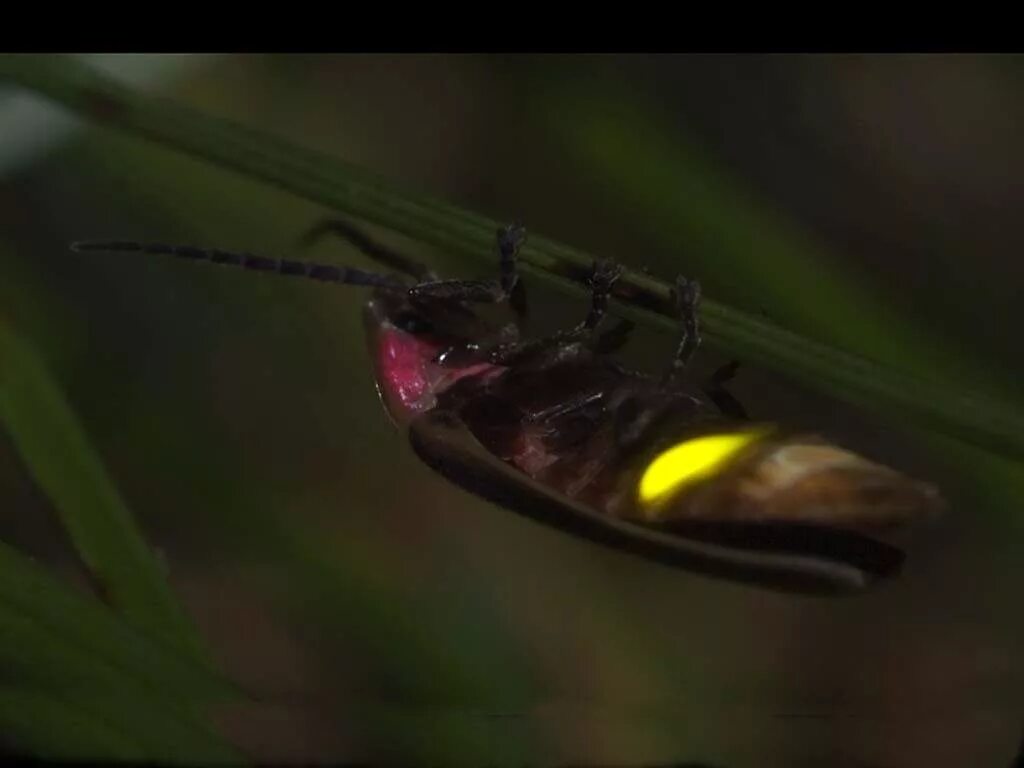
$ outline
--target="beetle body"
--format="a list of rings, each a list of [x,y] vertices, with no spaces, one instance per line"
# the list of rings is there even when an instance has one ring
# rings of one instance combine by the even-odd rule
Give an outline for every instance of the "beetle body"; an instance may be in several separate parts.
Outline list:
[[[852,591],[899,570],[903,553],[867,536],[927,514],[938,503],[935,490],[810,435],[788,434],[774,426],[726,417],[702,392],[666,390],[661,381],[624,368],[578,342],[548,350],[536,358],[508,366],[476,361],[450,367],[439,362],[452,340],[430,334],[428,321],[407,304],[396,308],[393,296],[379,295],[369,301],[364,318],[377,389],[392,421],[408,430],[414,450],[431,467],[464,488],[539,521],[653,559],[718,576],[799,591]],[[729,460],[710,466],[706,476],[693,478],[672,505],[645,502],[639,490],[653,463],[673,448],[719,437],[734,440]],[[636,432],[625,451],[618,446],[629,430]],[[394,324],[397,315],[416,332]]]
[[[506,303],[520,316],[523,310],[515,260],[525,234],[516,226],[498,231],[499,279],[494,281],[441,281],[418,265],[375,244],[343,222],[328,222],[320,231],[335,231],[402,274],[394,276],[209,250],[116,242],[78,245],[79,250],[138,250],[211,260],[256,269],[374,287],[364,317],[375,382],[388,416],[408,433],[413,449],[431,468],[468,490],[543,523],[653,560],[721,577],[784,589],[815,592],[856,591],[899,570],[904,554],[878,537],[883,531],[934,513],[941,501],[933,488],[815,437],[748,420],[741,406],[723,388],[728,371],[702,390],[686,382],[684,371],[699,342],[696,310],[700,288],[680,278],[675,293],[683,333],[670,369],[658,377],[622,368],[609,353],[626,338],[621,327],[602,333],[600,327],[620,268],[603,262],[594,266],[591,309],[579,326],[541,339],[521,340],[517,322],[497,325],[477,309],[481,303]]]

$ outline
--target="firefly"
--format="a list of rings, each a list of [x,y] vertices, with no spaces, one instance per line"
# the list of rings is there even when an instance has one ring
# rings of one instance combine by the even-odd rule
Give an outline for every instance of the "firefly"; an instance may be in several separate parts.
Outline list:
[[[628,369],[614,358],[633,328],[626,320],[606,328],[609,302],[623,268],[611,261],[596,261],[590,274],[590,306],[578,325],[536,338],[525,338],[521,329],[526,310],[525,288],[516,268],[526,232],[519,224],[498,229],[496,240],[497,277],[484,280],[442,279],[427,267],[375,242],[346,222],[332,219],[310,230],[308,242],[330,233],[343,238],[386,268],[379,272],[206,248],[121,241],[75,243],[73,250],[157,254],[371,289],[363,315],[373,379],[387,415],[406,434],[414,452],[443,478],[507,509],[582,538],[687,571],[782,590],[824,593],[854,592],[900,572],[905,553],[885,540],[887,532],[933,515],[943,504],[936,488],[811,434],[752,420],[726,386],[737,365],[727,365],[698,386],[685,375],[699,346],[699,283],[679,276],[671,293],[679,325],[678,343],[664,371],[656,375]],[[508,317],[495,320],[485,306],[500,306]]]

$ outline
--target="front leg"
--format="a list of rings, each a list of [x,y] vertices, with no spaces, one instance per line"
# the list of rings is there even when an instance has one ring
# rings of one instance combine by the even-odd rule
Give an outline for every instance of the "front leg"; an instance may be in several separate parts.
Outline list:
[[[497,230],[497,241],[499,260],[499,276],[497,280],[439,280],[423,282],[410,289],[409,298],[415,305],[436,301],[449,301],[475,303],[499,303],[510,299],[519,281],[517,266],[518,253],[526,239],[525,229],[520,225],[515,224]]]
[[[526,364],[542,368],[565,360],[576,355],[600,353],[608,347],[622,346],[632,325],[628,323],[621,324],[605,334],[598,335],[597,330],[606,314],[611,291],[622,272],[621,266],[609,261],[595,262],[590,284],[592,294],[590,308],[584,320],[572,329],[557,332],[547,337],[526,341],[517,340],[506,328],[505,339],[492,339],[487,342],[473,342],[451,347],[440,354],[437,359],[440,364],[458,367],[478,362],[507,366]],[[446,281],[447,285],[456,288],[452,284],[467,281]],[[489,289],[481,286],[480,293]]]

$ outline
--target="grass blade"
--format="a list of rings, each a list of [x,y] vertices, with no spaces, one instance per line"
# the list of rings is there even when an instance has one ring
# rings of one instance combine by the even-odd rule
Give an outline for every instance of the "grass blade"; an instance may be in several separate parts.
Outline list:
[[[30,560],[6,544],[0,544],[0,667],[41,675],[45,683],[69,686],[76,680],[87,686],[121,688],[131,685],[186,701],[225,700],[238,694],[234,686],[213,670],[196,662],[193,658],[156,641],[112,615],[108,609],[72,591]]]
[[[0,422],[7,431],[29,473],[50,500],[74,546],[110,604],[130,622],[177,647],[197,655],[201,653],[198,635],[169,588],[163,573],[62,394],[30,346],[0,320]]]
[[[5,686],[0,689],[0,727],[8,746],[20,752],[49,760],[96,760],[141,761],[148,757],[141,745],[109,723],[105,723],[83,707],[74,705],[38,691]]]
[[[9,745],[20,752],[48,760],[60,760],[173,764],[183,765],[242,764],[244,757],[202,727],[167,710],[156,702],[135,697],[116,697],[105,694],[69,696],[31,688],[4,685],[0,690],[0,727]]]
[[[232,685],[192,659],[154,641],[112,615],[108,609],[71,591],[29,560],[6,545],[0,543],[0,662],[7,686],[0,688],[0,730],[14,740],[13,746],[43,757],[170,760],[180,762],[241,761],[241,757],[206,725],[202,710],[210,704],[227,702],[239,695]]]
[[[0,78],[31,88],[86,116],[266,181],[342,212],[386,227],[431,244],[469,254],[490,254],[496,222],[420,195],[400,192],[365,171],[330,157],[295,146],[259,132],[200,114],[163,99],[146,96],[119,85],[66,57],[5,56],[0,61]],[[1024,418],[1018,406],[987,395],[948,386],[940,378],[906,373],[803,337],[758,317],[707,299],[701,307],[707,340],[731,353],[842,399],[977,445],[1015,459],[1024,458]],[[524,270],[578,285],[587,278],[593,258],[588,255],[541,237],[532,237],[522,254]],[[628,304],[625,314],[667,327],[674,327],[667,283],[627,271],[617,286],[616,296]]]

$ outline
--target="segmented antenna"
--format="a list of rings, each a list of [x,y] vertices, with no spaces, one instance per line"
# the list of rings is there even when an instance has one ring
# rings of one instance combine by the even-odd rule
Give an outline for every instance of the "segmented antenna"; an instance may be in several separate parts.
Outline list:
[[[187,246],[127,241],[90,241],[73,243],[70,249],[77,252],[96,251],[155,254],[209,262],[213,264],[233,266],[251,270],[305,278],[319,281],[361,286],[378,287],[404,290],[410,287],[396,277],[345,267],[266,257],[243,252],[236,252]]]
[[[437,279],[429,268],[377,242],[357,227],[342,219],[328,218],[315,223],[299,240],[298,245],[302,248],[308,248],[328,235],[333,235],[345,241],[367,256],[390,268],[411,276],[418,282],[423,282]]]

